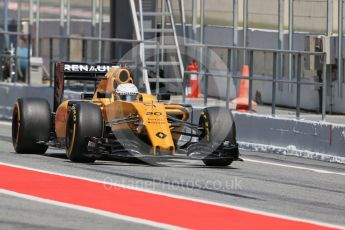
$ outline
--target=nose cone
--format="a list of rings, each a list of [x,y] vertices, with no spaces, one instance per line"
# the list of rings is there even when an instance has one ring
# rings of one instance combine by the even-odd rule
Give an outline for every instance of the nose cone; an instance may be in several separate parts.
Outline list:
[[[152,150],[152,154],[155,155],[173,155],[175,152],[175,147],[173,146],[169,146],[171,147],[166,148],[159,146],[153,146]]]
[[[153,153],[155,154],[159,152],[166,153],[174,153],[175,147],[170,129],[170,125],[168,121],[167,116],[164,105],[158,103],[153,106],[147,106],[143,119],[146,130],[147,133],[153,147]]]

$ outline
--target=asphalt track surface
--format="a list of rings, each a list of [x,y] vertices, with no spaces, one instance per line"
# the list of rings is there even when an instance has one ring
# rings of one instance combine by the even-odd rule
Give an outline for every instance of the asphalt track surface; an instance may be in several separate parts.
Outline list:
[[[11,140],[11,127],[8,123],[0,122],[0,163],[9,164],[102,181],[107,183],[111,182],[128,186],[202,200],[262,211],[269,213],[331,224],[345,227],[345,165],[340,165],[310,160],[262,153],[241,151],[244,162],[234,162],[230,167],[222,168],[213,168],[205,167],[202,162],[185,160],[173,160],[162,162],[160,166],[153,166],[146,164],[112,161],[97,161],[93,164],[76,164],[69,161],[61,150],[51,149],[44,155],[26,154],[22,155],[14,153]],[[113,218],[73,209],[21,198],[0,192],[0,229],[114,229],[115,225],[117,229],[151,229],[154,227],[140,223]]]

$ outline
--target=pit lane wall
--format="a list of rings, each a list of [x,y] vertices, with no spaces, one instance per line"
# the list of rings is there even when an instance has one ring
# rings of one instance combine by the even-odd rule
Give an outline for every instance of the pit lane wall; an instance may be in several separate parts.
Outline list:
[[[345,163],[345,153],[344,149],[345,143],[345,126],[328,123],[307,121],[298,120],[283,118],[276,118],[255,114],[233,112],[237,128],[237,138],[242,149],[266,152],[270,152],[287,155],[295,155],[301,157],[311,158],[325,161]],[[52,106],[53,89],[46,86],[28,86],[24,84],[2,83],[0,85],[0,119],[11,119],[13,106],[17,98],[22,97],[38,97],[47,99]],[[71,91],[65,90],[64,99],[75,99],[80,98],[80,93]],[[197,120],[200,114],[201,108],[196,108],[193,117]]]
[[[10,83],[0,82],[0,119],[12,119],[12,110],[15,102],[17,98],[24,97],[35,97],[44,98],[48,100],[50,104],[52,110],[53,100],[53,88],[45,86],[28,86],[27,84],[15,83]],[[75,92],[66,90],[63,96],[67,99],[80,98],[80,93]]]
[[[241,148],[249,150],[265,152],[271,152],[286,155],[293,155],[301,157],[331,162],[345,163],[345,125],[341,125],[324,122],[317,122],[284,118],[278,118],[255,114],[233,112],[237,129],[237,137]]]

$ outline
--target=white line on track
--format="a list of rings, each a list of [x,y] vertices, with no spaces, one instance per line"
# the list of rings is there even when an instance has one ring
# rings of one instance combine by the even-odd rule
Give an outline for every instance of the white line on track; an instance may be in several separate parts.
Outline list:
[[[336,175],[345,176],[345,173],[332,171],[320,169],[314,168],[305,167],[293,165],[287,164],[277,163],[266,161],[257,160],[251,159],[244,157],[242,157],[244,161],[248,162],[264,164],[281,167],[292,168],[297,169],[310,171],[323,174],[332,174]]]
[[[162,192],[130,186],[116,183],[111,183],[104,181],[82,177],[65,174],[33,168],[17,165],[6,163],[0,162],[0,164],[8,166],[13,167],[45,173],[53,175],[56,175],[71,178],[79,179],[92,182],[99,183],[105,183],[113,186],[140,191],[153,194],[160,195],[173,198],[192,201],[201,203],[206,204],[219,206],[227,208],[234,209],[255,214],[259,215],[263,215],[273,217],[280,218],[288,220],[302,222],[322,226],[338,229],[345,229],[345,226],[336,225],[328,223],[312,220],[300,218],[279,214],[258,210],[237,206],[200,199],[186,196],[182,196],[174,194]]]
[[[65,203],[47,199],[45,199],[29,195],[19,193],[7,190],[1,189],[0,188],[0,193],[12,196],[37,202],[44,203],[51,205],[54,205],[62,207],[90,213],[99,215],[107,217],[113,218],[124,221],[133,222],[138,224],[142,224],[147,225],[158,228],[167,229],[184,229],[179,227],[171,225],[156,222],[138,218],[122,215],[114,213],[86,207],[82,206]]]
[[[13,124],[11,122],[5,121],[0,121],[0,125],[12,126],[11,125]]]

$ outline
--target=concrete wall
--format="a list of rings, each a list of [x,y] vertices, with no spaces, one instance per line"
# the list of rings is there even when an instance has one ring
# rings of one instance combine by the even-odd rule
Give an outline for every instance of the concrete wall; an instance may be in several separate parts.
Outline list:
[[[293,120],[294,119],[273,118],[269,116],[262,116],[255,114],[234,113],[237,129],[238,140],[243,148],[270,152],[274,152],[287,155],[293,155],[321,160],[341,163],[345,163],[345,153],[344,149],[345,145],[345,125],[337,125],[329,123]]]
[[[323,1],[294,1],[294,24],[295,30],[302,31],[325,32],[327,23],[327,0]],[[248,18],[249,26],[253,28],[269,29],[277,27],[278,21],[278,0],[250,0],[248,3]],[[232,1],[226,0],[209,0],[205,2],[205,9],[206,23],[210,25],[217,25],[228,26],[232,25],[233,10]],[[192,2],[189,0],[185,2],[185,10],[188,23],[192,15]],[[338,1],[334,0],[333,15],[334,15],[333,22],[333,29],[337,30],[337,7]],[[288,25],[288,0],[284,0],[284,25],[286,29]],[[243,0],[238,0],[239,9],[238,13],[239,17],[239,22],[242,23],[243,19]],[[179,18],[178,5],[178,1],[176,0],[174,2],[175,15]],[[199,1],[196,1],[196,11],[199,18],[200,14],[200,6]]]
[[[52,110],[53,100],[53,88],[48,87],[44,86],[27,86],[26,84],[22,84],[16,83],[18,84],[6,83],[0,82],[0,119],[12,119],[12,113],[13,107],[17,99],[23,97],[32,97],[45,98],[50,104]],[[65,99],[73,99],[80,98],[80,93],[75,92],[66,90],[64,95]]]
[[[45,98],[50,101],[51,105],[52,99],[52,90],[51,88],[43,87],[28,87],[27,85],[23,84],[0,83],[0,118],[4,119],[2,118],[8,119],[12,117],[12,110],[14,105],[17,98],[24,97],[36,97]]]

